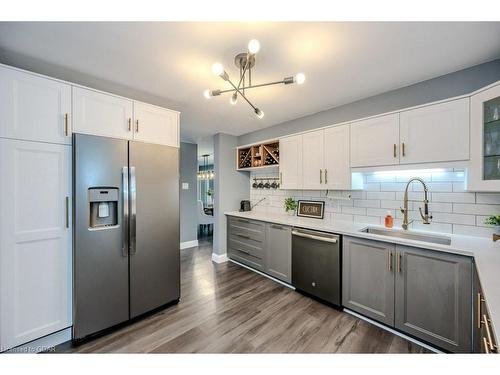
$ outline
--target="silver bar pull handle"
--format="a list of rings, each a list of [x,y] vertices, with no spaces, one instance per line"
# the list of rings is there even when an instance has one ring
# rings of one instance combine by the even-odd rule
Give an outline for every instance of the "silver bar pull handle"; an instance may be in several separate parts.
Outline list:
[[[69,226],[69,198],[67,195],[65,198],[65,226],[68,230]]]
[[[292,230],[292,235],[316,240],[325,242],[336,243],[338,242],[338,238],[334,237],[328,237],[318,236],[302,232],[296,230]]]
[[[129,186],[128,167],[124,166],[122,169],[122,178],[123,200],[123,222],[122,245],[122,256],[127,257],[129,252],[129,192]]]
[[[130,254],[133,255],[137,253],[136,244],[136,176],[135,167],[131,166],[130,169],[130,205],[131,203],[130,212]]]

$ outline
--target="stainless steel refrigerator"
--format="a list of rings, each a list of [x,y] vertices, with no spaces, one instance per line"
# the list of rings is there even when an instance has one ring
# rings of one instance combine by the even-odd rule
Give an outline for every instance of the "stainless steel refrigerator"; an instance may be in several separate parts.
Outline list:
[[[179,185],[179,152],[177,148],[160,145],[78,134],[73,135],[73,184],[74,230],[73,247],[74,251],[73,322],[73,339],[78,340],[141,315],[162,306],[179,300],[180,294]]]

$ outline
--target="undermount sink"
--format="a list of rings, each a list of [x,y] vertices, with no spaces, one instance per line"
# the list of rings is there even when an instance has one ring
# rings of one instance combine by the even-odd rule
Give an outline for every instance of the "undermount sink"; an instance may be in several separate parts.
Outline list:
[[[367,227],[360,230],[361,232],[373,234],[390,237],[394,237],[406,239],[431,243],[446,245],[451,245],[451,238],[447,236],[436,235],[432,234],[421,233],[408,231],[398,230],[392,230],[380,228],[372,227]]]

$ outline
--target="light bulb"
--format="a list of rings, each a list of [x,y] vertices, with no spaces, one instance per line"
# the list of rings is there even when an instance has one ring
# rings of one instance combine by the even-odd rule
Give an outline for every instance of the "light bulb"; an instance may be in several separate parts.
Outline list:
[[[210,99],[212,97],[211,93],[209,89],[205,89],[207,90],[204,90],[203,94],[206,99]]]
[[[230,104],[235,105],[237,102],[237,93],[235,92],[230,98]]]
[[[254,39],[253,39],[249,41],[248,46],[248,50],[250,54],[255,54],[259,52],[260,48],[260,43],[258,40]]]
[[[296,83],[300,85],[304,83],[305,81],[305,75],[302,73],[298,73],[295,77],[295,79],[294,79]]]
[[[254,112],[255,112],[256,116],[260,119],[262,119],[264,116],[264,112],[257,108],[256,108]]]
[[[224,68],[222,64],[217,62],[212,65],[212,71],[214,75],[218,76],[222,76],[224,72]]]

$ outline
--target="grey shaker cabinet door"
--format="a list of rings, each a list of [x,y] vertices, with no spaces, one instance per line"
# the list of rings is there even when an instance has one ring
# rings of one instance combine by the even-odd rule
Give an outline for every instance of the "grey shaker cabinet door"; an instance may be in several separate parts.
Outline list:
[[[453,352],[471,352],[472,345],[472,260],[467,257],[402,246],[397,245],[397,251],[400,263],[396,273],[396,293],[395,327],[412,335]]]
[[[393,257],[395,248],[394,244],[348,237],[344,237],[343,248],[343,291],[342,295],[343,305],[352,310],[391,326],[394,324],[394,276]]]
[[[291,282],[291,227],[268,223],[266,225],[266,247],[265,252],[266,262],[265,260],[266,273],[276,278],[289,283]]]

